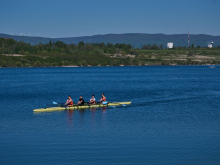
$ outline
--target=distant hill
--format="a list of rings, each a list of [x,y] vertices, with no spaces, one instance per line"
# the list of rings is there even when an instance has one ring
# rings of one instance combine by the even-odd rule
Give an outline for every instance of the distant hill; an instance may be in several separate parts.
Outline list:
[[[140,47],[144,45],[151,44],[156,44],[158,45],[163,44],[165,48],[167,44],[167,42],[173,42],[175,47],[180,46],[187,46],[188,40],[188,35],[186,34],[176,34],[172,35],[158,34],[148,34],[138,33],[116,34],[97,35],[91,36],[75,37],[61,38],[47,38],[41,37],[21,36],[2,34],[0,32],[0,38],[11,38],[17,41],[23,41],[26,43],[30,43],[31,45],[35,45],[40,43],[44,44],[49,42],[50,40],[55,42],[58,41],[63,41],[63,42],[68,44],[72,43],[76,44],[81,41],[85,42],[86,43],[102,43],[100,42],[109,43],[123,43],[130,44],[134,47]],[[214,43],[214,47],[216,47],[220,45],[220,36],[214,36],[201,34],[197,35],[190,35],[190,44],[195,44],[195,46],[197,46],[206,47],[209,42],[213,41]]]

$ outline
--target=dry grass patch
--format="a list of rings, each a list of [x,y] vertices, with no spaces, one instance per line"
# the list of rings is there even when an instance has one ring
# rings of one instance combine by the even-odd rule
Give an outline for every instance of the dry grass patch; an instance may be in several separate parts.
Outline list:
[[[2,55],[8,56],[12,56],[16,57],[17,55],[17,57],[21,56],[25,56],[26,55],[16,54],[4,54]]]

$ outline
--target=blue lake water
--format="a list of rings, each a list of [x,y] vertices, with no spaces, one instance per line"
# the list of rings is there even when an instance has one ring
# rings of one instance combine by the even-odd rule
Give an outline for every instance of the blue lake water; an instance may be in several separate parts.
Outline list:
[[[195,165],[210,164],[220,164],[220,66],[212,69],[206,66],[144,66],[142,67],[93,67],[71,68],[0,68],[0,164],[79,164],[83,165],[92,164],[164,164],[191,164]],[[133,101],[130,106],[122,107],[65,111],[37,113],[33,113],[33,109],[40,108],[54,101],[65,102],[69,93],[76,102],[81,94],[87,102],[93,93],[96,99],[100,99],[101,93],[105,94],[108,101]]]

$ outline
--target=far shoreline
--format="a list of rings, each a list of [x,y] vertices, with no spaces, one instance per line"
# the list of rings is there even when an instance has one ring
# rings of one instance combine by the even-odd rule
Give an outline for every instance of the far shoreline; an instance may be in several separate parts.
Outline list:
[[[142,65],[144,66],[138,65],[134,65],[122,66],[118,65],[120,66],[40,66],[36,67],[32,66],[28,67],[0,67],[1,68],[5,68],[3,69],[8,68],[60,68],[58,67],[63,68],[79,68],[94,67],[138,67],[136,66],[140,67],[153,66],[219,66],[220,64],[214,64],[216,65],[212,64],[204,64],[202,65]]]

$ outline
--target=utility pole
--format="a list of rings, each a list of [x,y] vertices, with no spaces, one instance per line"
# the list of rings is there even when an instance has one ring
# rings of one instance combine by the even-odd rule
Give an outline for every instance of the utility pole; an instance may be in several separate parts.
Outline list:
[[[190,40],[189,35],[189,30],[188,32],[188,47],[190,47],[190,41],[189,38]]]

